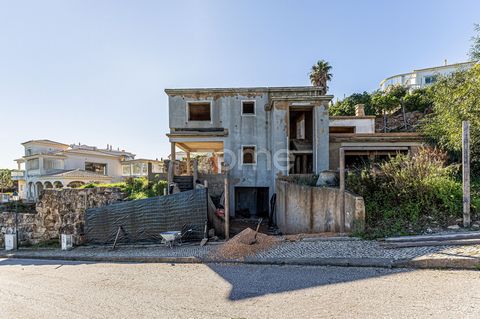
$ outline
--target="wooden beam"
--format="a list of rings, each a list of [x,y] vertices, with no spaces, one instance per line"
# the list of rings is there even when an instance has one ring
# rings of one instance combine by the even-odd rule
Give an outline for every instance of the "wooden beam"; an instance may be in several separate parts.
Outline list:
[[[470,121],[463,121],[462,126],[462,157],[463,185],[463,227],[470,227],[471,222],[470,209],[470,154]]]

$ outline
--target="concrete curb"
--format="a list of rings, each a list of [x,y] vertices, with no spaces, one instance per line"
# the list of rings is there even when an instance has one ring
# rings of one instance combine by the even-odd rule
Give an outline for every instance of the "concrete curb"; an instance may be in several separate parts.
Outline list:
[[[0,258],[54,260],[60,260],[84,262],[122,262],[126,263],[130,262],[135,263],[173,263],[184,264],[217,263],[249,264],[260,265],[285,265],[308,266],[330,266],[353,267],[397,268],[436,269],[451,269],[480,270],[480,259],[472,258],[431,258],[425,257],[409,260],[399,260],[380,258],[269,258],[263,259],[247,258],[244,260],[223,260],[193,257],[153,257],[101,256],[49,256],[8,253],[0,253]]]
[[[404,267],[422,269],[455,269],[476,270],[480,270],[480,259],[471,257],[442,258],[419,257],[414,259],[405,261],[403,264]]]
[[[197,263],[203,263],[203,261],[196,257],[138,257],[116,256],[102,257],[104,256],[52,256],[30,255],[25,254],[17,255],[13,254],[0,254],[0,258],[21,259],[55,260],[77,261],[94,262],[122,262],[126,263],[130,262],[135,263],[187,263],[192,264]]]

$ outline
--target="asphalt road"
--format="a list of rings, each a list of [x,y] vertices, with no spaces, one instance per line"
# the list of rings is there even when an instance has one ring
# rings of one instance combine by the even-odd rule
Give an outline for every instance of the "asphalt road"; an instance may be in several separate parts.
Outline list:
[[[318,267],[283,266],[168,264],[85,263],[11,259],[0,259],[0,318],[241,318],[480,318],[480,271],[395,270],[368,268]]]

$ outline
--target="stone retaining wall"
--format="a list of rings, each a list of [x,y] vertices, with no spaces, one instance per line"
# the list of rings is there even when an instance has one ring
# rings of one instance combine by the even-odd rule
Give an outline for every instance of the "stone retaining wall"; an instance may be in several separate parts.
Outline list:
[[[84,213],[87,208],[99,207],[108,205],[123,199],[125,196],[119,188],[93,188],[89,189],[63,189],[59,190],[51,189],[44,190],[36,206],[36,214],[24,213],[18,213],[19,229],[19,239],[21,244],[34,244],[59,238],[62,233],[74,235],[76,244],[82,244],[84,241],[84,226],[85,222]],[[5,233],[13,233],[15,222],[15,212],[4,212],[0,214],[0,244],[3,245]]]
[[[38,234],[37,230],[37,226],[39,223],[38,214],[34,213],[18,213],[19,237],[19,241],[24,244],[31,243],[35,243],[39,241],[36,237]],[[4,248],[4,235],[14,233],[15,227],[15,212],[0,212],[0,249]]]
[[[277,195],[276,204],[276,218],[279,229],[286,234],[331,232],[336,233],[340,231],[340,192],[338,188],[324,187],[317,187],[302,185],[280,180],[276,181],[276,191]],[[363,230],[365,223],[365,210],[363,197],[347,192],[345,194],[345,231],[349,233]]]

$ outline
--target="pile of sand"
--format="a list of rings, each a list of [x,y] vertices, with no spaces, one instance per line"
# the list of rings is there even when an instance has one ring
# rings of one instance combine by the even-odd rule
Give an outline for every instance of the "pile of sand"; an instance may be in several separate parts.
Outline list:
[[[218,260],[227,260],[242,259],[247,256],[251,256],[261,251],[263,251],[274,246],[280,242],[279,238],[260,233],[257,234],[256,243],[250,244],[254,239],[255,231],[250,228],[247,228],[222,245],[211,257]]]

